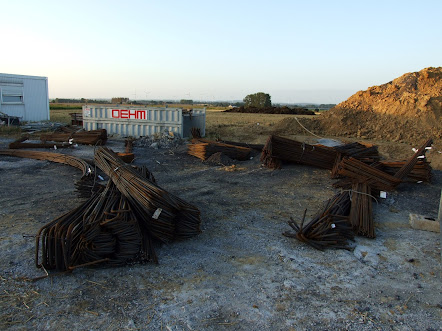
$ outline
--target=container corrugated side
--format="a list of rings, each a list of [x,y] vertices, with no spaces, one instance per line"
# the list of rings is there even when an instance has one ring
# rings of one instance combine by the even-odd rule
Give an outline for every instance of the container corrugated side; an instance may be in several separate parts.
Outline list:
[[[93,107],[83,106],[83,127],[87,130],[106,129],[109,134],[116,134],[124,136],[131,136],[135,137],[142,136],[149,136],[153,134],[167,130],[178,134],[182,137],[190,137],[190,127],[199,127],[202,133],[205,132],[205,109],[199,109],[190,116],[183,114],[182,109],[178,108],[131,108]]]

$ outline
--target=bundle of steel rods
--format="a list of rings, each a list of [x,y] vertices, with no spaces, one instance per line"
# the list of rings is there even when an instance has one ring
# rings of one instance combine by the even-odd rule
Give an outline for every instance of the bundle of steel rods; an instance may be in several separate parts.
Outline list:
[[[372,164],[380,160],[380,156],[378,152],[377,146],[371,145],[366,145],[356,142],[347,144],[333,147],[337,152],[337,156],[331,172],[331,178],[338,178],[339,176],[338,172],[340,163],[344,157],[352,157],[358,160],[367,164]]]
[[[196,127],[192,127],[191,130],[191,136],[194,138],[200,138],[202,137],[201,133],[201,129]]]
[[[243,147],[250,148],[257,151],[261,152],[264,147],[264,145],[262,144],[254,144],[237,142],[221,140],[218,142],[230,145],[238,146]]]
[[[157,261],[149,231],[144,226],[135,215],[128,200],[118,191],[113,183],[110,181],[102,193],[97,193],[78,207],[49,223],[40,229],[36,237],[36,267],[44,267],[49,270],[68,271],[83,266],[101,263],[118,266],[134,262]],[[40,247],[41,249],[41,262],[40,259]]]
[[[432,168],[429,162],[425,161],[418,161],[412,169],[404,179],[408,179],[409,181],[416,182],[422,181],[423,182],[431,182],[432,174]],[[405,165],[406,161],[379,161],[379,168],[385,172],[391,175],[395,175],[398,171],[401,168]]]
[[[24,136],[9,144],[9,149],[16,149],[37,148],[52,148],[56,149],[70,147],[71,145],[72,144],[66,143],[50,143],[44,142],[42,143],[26,142],[29,138],[28,136]]]
[[[352,157],[361,161],[365,163],[370,164],[380,160],[380,157],[377,146],[373,145],[365,145],[358,142],[350,143],[338,146],[333,147],[337,152],[341,153],[343,157]]]
[[[366,183],[362,183],[354,182],[352,186],[351,195],[351,208],[350,212],[349,219],[354,231],[357,235],[364,236],[370,238],[375,238],[375,233],[373,217],[372,210],[372,201],[371,190],[370,186]]]
[[[85,161],[81,159],[74,156],[63,154],[48,152],[37,151],[23,150],[18,150],[2,149],[0,151],[0,155],[6,155],[18,157],[35,159],[48,161],[66,164],[77,168],[81,170],[83,174],[82,177],[89,176],[93,174],[93,168]]]
[[[200,212],[197,208],[163,189],[154,183],[142,176],[129,165],[125,164],[115,153],[104,147],[99,147],[95,154],[95,163],[114,183],[118,189],[129,201],[136,215],[143,223],[153,237],[164,242],[191,237],[200,233]]]
[[[394,176],[397,178],[402,179],[406,177],[412,170],[417,162],[418,162],[420,157],[424,156],[424,155],[429,147],[430,148],[433,142],[433,141],[430,137],[415,153]]]
[[[308,244],[316,249],[323,250],[327,248],[336,248],[349,249],[348,241],[354,239],[354,235],[351,224],[348,220],[348,216],[350,211],[350,198],[348,192],[343,192],[335,195],[332,199],[328,200],[324,207],[305,225],[304,224],[306,211],[299,226],[292,218],[288,223],[295,232],[285,231],[283,235],[297,239]]]
[[[246,160],[250,158],[251,149],[247,147],[238,146],[211,141],[198,139],[195,143],[189,144],[188,147],[188,154],[199,158],[205,160],[215,153],[221,152],[231,158],[242,161]]]
[[[422,180],[431,180],[431,168],[425,160],[420,160],[433,143],[429,138],[407,162],[379,162],[377,151],[368,146],[364,147],[356,144],[350,144],[336,148],[337,155],[335,164],[332,172],[345,177],[334,185],[346,190],[340,194],[349,197],[348,214],[341,214],[354,234],[371,238],[375,238],[375,232],[372,208],[373,191],[391,191],[407,177]],[[303,226],[305,215],[299,227],[292,219],[289,224],[296,233],[290,233],[286,232],[285,235],[299,239],[318,249],[323,249],[330,246],[335,247],[334,245],[340,246],[343,242],[336,239],[336,234],[330,234],[330,237],[335,239],[331,245],[329,241],[322,241],[321,235],[326,234],[328,229],[324,209],[307,224],[307,226]],[[269,148],[266,144],[268,155],[274,155],[271,143]],[[337,213],[329,213],[334,216]]]
[[[272,168],[279,168],[282,161],[304,164],[331,170],[335,163],[337,156],[337,152],[332,148],[324,146],[311,145],[304,143],[281,137],[272,135],[268,139],[262,151],[261,161],[265,167]]]
[[[45,141],[68,142],[80,144],[95,145],[105,145],[107,138],[107,131],[104,129],[100,129],[98,130],[84,131],[80,131],[71,133],[67,132],[68,133],[48,133],[40,135],[40,140]]]
[[[381,170],[366,164],[356,159],[352,158],[344,158],[339,165],[338,174],[342,176],[350,178],[353,181],[362,183],[363,182],[370,186],[371,188],[384,191],[392,191],[397,185],[401,183],[401,179],[390,175]]]

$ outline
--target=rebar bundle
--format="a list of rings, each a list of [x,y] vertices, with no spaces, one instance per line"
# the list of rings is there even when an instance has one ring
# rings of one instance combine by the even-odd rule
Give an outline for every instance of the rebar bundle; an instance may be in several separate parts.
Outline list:
[[[337,156],[331,172],[331,178],[338,178],[339,174],[338,172],[340,163],[344,157],[352,157],[358,160],[367,164],[372,164],[380,160],[380,156],[378,152],[377,146],[371,145],[366,145],[356,142],[347,144],[333,147],[337,152]]]
[[[332,169],[337,157],[337,152],[332,148],[324,146],[312,145],[273,135],[268,138],[262,151],[261,160],[266,167],[274,169],[276,168],[280,168],[281,161],[285,161],[309,165],[331,170]]]
[[[338,174],[342,176],[350,178],[352,182],[365,183],[374,189],[385,191],[392,191],[395,187],[401,183],[401,179],[388,174],[383,171],[371,166],[364,163],[354,158],[344,158],[340,163],[338,169]]]
[[[361,161],[365,163],[370,164],[380,160],[380,157],[377,146],[373,145],[368,145],[362,144],[358,142],[355,142],[333,147],[337,152],[341,153],[343,157],[347,156],[348,157],[352,157]]]
[[[373,217],[372,210],[372,204],[371,187],[366,183],[362,183],[354,182],[350,193],[351,197],[351,206],[349,218],[350,222],[352,225],[354,232],[358,235],[370,238],[375,238],[375,233]]]
[[[415,165],[419,160],[419,158],[425,154],[428,148],[432,145],[433,141],[430,137],[415,153],[394,176],[400,179],[404,178],[411,172]]]
[[[261,152],[264,147],[264,145],[262,144],[254,144],[237,142],[221,140],[218,142],[230,145],[238,146],[243,147],[250,148],[257,151]]]
[[[45,142],[41,143],[26,142],[29,138],[28,136],[24,136],[9,144],[9,149],[16,149],[37,148],[52,148],[56,149],[70,147],[71,145],[72,144],[66,143],[49,143]]]
[[[22,150],[0,149],[0,155],[6,155],[18,157],[35,159],[48,161],[66,164],[78,168],[83,172],[82,177],[89,176],[93,174],[93,168],[85,161],[81,159],[74,156],[64,154],[48,152],[27,150]]]
[[[107,131],[104,129],[100,129],[98,130],[84,131],[61,133],[48,133],[40,135],[40,140],[44,141],[69,142],[80,144],[93,145],[104,145],[107,140]]]
[[[201,129],[196,127],[192,127],[191,130],[191,134],[192,138],[202,138],[201,131]]]
[[[427,182],[431,182],[432,174],[432,168],[429,162],[425,161],[418,161],[404,179],[408,179],[410,181],[416,182],[420,181]],[[401,168],[405,165],[406,161],[379,161],[380,169],[387,173],[391,175],[395,175],[398,171]]]
[[[95,163],[114,183],[118,189],[129,201],[135,214],[143,223],[146,228],[153,237],[164,242],[191,237],[200,233],[200,212],[197,208],[163,189],[151,181],[143,177],[129,165],[125,164],[115,153],[104,147],[99,147],[95,154]]]
[[[206,140],[198,139],[193,143],[188,145],[188,154],[199,158],[205,160],[215,153],[221,152],[231,158],[242,161],[246,160],[250,158],[251,149],[247,147],[238,146],[227,144]]]
[[[49,270],[69,271],[82,266],[103,263],[116,266],[123,265],[133,262],[157,261],[149,232],[137,218],[131,208],[129,201],[118,191],[110,180],[102,193],[96,193],[89,199],[78,207],[49,223],[40,229],[36,237],[36,267],[43,267]],[[41,263],[39,256],[41,247]]]
[[[316,249],[323,250],[327,248],[336,248],[349,249],[348,241],[354,239],[354,233],[351,225],[348,220],[348,216],[350,211],[350,198],[348,192],[343,192],[337,194],[329,200],[321,210],[304,226],[306,210],[299,226],[292,218],[288,223],[295,232],[285,231],[283,235],[297,239],[308,244]]]

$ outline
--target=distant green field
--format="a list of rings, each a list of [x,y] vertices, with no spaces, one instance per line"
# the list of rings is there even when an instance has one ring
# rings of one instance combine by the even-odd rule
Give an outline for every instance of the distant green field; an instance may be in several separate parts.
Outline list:
[[[82,109],[82,104],[49,104],[50,110],[63,109]]]

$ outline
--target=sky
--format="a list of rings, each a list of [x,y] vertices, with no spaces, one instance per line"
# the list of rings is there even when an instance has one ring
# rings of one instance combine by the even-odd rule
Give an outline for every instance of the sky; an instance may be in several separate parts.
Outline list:
[[[149,99],[187,99],[213,101],[220,100],[242,100],[246,95],[259,92],[269,93],[273,103],[340,103],[358,91],[393,80],[405,73],[418,71],[424,68],[442,66],[442,0],[329,1],[311,0],[274,1],[246,0],[201,1],[137,0],[116,1],[108,0],[44,1],[0,0],[1,16],[0,73],[43,76],[48,77],[50,98],[100,98],[127,97],[132,100]]]

